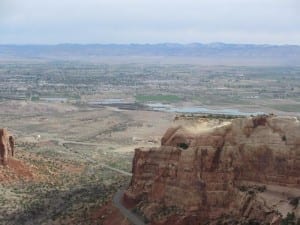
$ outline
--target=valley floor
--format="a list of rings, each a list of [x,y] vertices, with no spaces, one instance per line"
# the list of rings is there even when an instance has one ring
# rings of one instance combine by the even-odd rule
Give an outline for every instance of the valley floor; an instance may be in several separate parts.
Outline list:
[[[109,108],[94,109],[78,107],[62,103],[53,103],[49,104],[17,101],[0,104],[0,121],[1,127],[6,127],[14,134],[17,146],[15,159],[11,159],[8,166],[0,169],[0,224],[101,224],[105,217],[110,215],[111,209],[99,214],[99,210],[110,202],[114,194],[122,187],[127,185],[130,180],[132,159],[135,147],[144,146],[157,146],[160,142],[160,138],[171,122],[175,115],[169,113],[142,111],[122,111]]]

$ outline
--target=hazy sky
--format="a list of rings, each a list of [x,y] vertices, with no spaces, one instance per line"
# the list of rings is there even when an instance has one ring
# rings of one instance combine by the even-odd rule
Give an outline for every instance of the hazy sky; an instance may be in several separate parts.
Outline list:
[[[151,43],[174,42],[184,43],[199,42],[203,43],[218,42],[241,43],[294,44],[300,44],[300,0],[0,0],[0,43],[32,44],[81,43]]]

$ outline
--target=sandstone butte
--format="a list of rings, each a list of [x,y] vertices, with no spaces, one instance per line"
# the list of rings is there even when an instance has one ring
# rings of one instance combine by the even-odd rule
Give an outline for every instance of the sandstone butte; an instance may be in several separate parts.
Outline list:
[[[0,129],[0,165],[7,165],[10,158],[14,156],[14,139],[9,133],[6,129]]]
[[[124,193],[122,202],[129,207],[133,207],[138,211],[152,224],[172,224],[176,225],[197,224],[299,224],[300,208],[300,123],[296,117],[283,117],[270,115],[229,120],[197,118],[189,120],[178,119],[175,125],[168,129],[161,140],[161,146],[156,148],[140,148],[135,150],[135,155],[133,160],[132,179],[128,188]],[[294,223],[287,223],[288,217]]]

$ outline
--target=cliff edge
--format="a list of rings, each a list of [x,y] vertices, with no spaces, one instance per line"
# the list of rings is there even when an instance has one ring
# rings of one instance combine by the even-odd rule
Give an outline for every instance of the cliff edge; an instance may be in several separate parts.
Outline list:
[[[124,194],[123,199],[125,204],[132,207],[153,224],[280,224],[289,219],[295,224],[299,223],[300,211],[299,201],[300,197],[300,123],[297,118],[273,116],[272,115],[228,120],[217,119],[211,120],[202,118],[189,121],[180,120],[172,127],[167,130],[161,141],[161,146],[157,148],[140,148],[135,150],[132,171],[133,175],[130,185]]]

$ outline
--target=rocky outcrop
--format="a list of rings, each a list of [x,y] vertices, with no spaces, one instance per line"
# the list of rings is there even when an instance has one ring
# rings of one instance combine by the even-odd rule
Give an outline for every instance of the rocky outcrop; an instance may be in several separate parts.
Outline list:
[[[134,205],[146,217],[155,224],[202,224],[206,223],[217,224],[238,224],[237,221],[242,220],[241,224],[246,224],[246,220],[255,221],[259,224],[267,223],[272,224],[278,224],[288,213],[294,213],[298,218],[300,214],[300,206],[292,207],[289,203],[290,199],[300,197],[300,123],[295,117],[259,116],[248,118],[241,118],[230,121],[213,121],[211,125],[208,120],[195,121],[170,128],[165,134],[161,142],[161,147],[146,149],[141,148],[135,150],[135,156],[133,162],[133,175],[130,186],[124,195],[124,202],[128,205]],[[229,218],[235,223],[225,222]]]
[[[0,129],[0,165],[7,165],[9,158],[14,156],[14,138],[10,135],[6,129]]]

